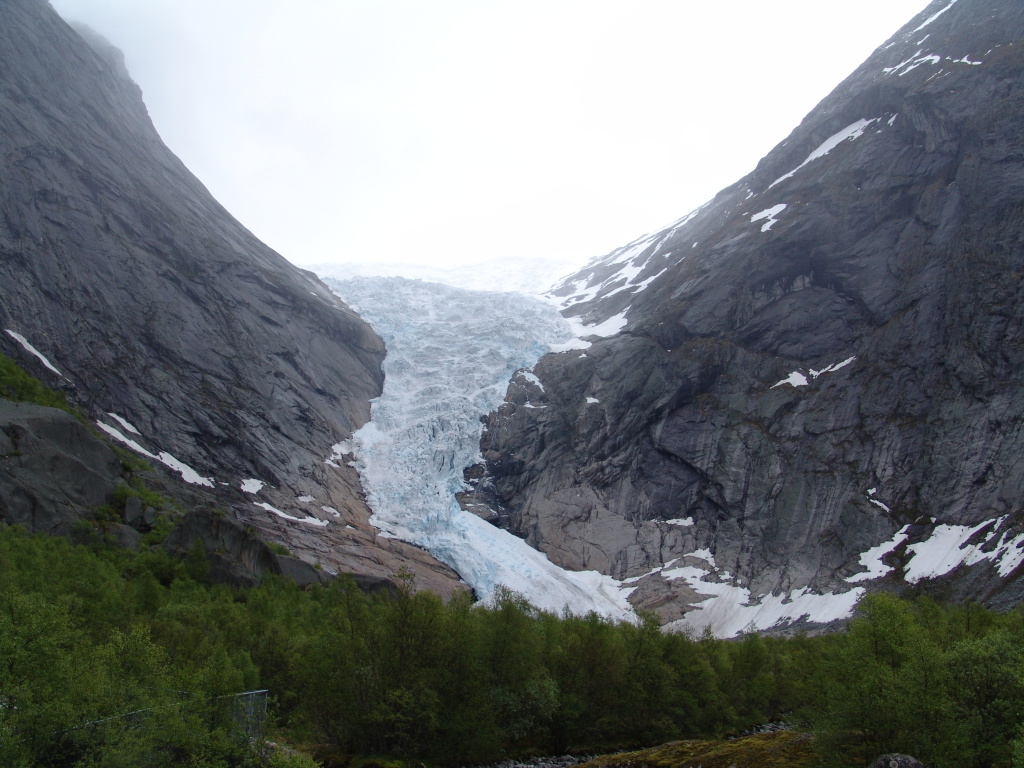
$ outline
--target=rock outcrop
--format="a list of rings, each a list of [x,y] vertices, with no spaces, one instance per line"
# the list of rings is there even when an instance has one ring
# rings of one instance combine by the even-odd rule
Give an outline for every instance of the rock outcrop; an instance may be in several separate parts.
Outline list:
[[[569,569],[595,568],[618,578],[641,577],[632,599],[671,622],[726,584],[749,591],[752,603],[764,596],[841,592],[883,577],[903,586],[946,575],[967,596],[994,604],[1019,602],[1024,522],[1024,137],[1024,6],[1013,0],[937,0],[875,52],[747,176],[677,223],[597,260],[555,289],[566,310],[593,326],[619,316],[623,330],[580,351],[548,355],[533,369],[542,386],[514,378],[505,406],[489,417],[482,445],[487,471],[475,499],[489,497],[504,524]]]
[[[242,227],[162,143],[119,56],[88,31],[89,45],[42,0],[7,0],[0,5],[0,348],[51,386],[60,387],[110,435],[194,483],[235,518],[284,543],[303,558],[383,578],[406,566],[445,592],[459,587],[454,574],[420,551],[375,537],[356,474],[331,451],[369,418],[369,400],[381,392],[384,346],[373,331],[311,274],[295,268]]]
[[[111,448],[90,429],[65,411],[0,399],[0,512],[5,522],[20,525],[31,531],[62,535],[68,535],[85,510],[90,510],[112,502],[121,471],[120,461]]]

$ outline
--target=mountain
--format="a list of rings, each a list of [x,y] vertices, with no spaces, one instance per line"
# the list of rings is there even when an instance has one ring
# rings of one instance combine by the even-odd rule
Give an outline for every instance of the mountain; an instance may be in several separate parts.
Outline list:
[[[118,52],[93,32],[76,33],[42,0],[6,0],[0,8],[0,350],[49,384],[63,389],[109,439],[144,455],[178,479],[165,484],[186,512],[217,513],[288,547],[304,562],[384,581],[404,567],[444,595],[461,588],[454,573],[417,548],[376,536],[356,474],[333,449],[369,418],[369,401],[381,393],[384,347],[379,337],[312,274],[295,268],[242,227],[162,143]],[[67,530],[73,517],[92,514],[90,505],[110,495],[99,484],[85,497],[56,489],[73,502],[59,503],[37,489],[54,478],[31,474],[30,445],[74,459],[73,446],[27,437],[60,433],[60,417],[33,415],[31,423],[16,413],[4,428],[17,449],[4,454],[1,518],[39,529]],[[210,539],[200,525],[194,536]]]
[[[918,589],[1006,608],[1024,598],[1020,565],[1024,557],[1024,282],[1024,6],[1014,0],[937,0],[890,39],[813,110],[751,173],[678,222],[599,258],[552,290],[567,316],[620,329],[586,349],[546,355],[527,377],[514,378],[504,405],[489,415],[481,446],[485,461],[472,503],[489,503],[504,525],[567,569],[596,569],[635,587],[629,600],[670,624],[725,633],[795,621],[825,622],[842,617],[867,586]]]

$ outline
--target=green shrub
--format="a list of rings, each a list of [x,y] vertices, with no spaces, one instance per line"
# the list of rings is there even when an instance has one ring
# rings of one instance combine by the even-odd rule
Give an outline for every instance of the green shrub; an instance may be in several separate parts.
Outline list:
[[[27,373],[9,358],[0,353],[0,397],[15,401],[32,403],[43,406],[57,408],[72,413],[67,403],[66,394],[51,389]]]

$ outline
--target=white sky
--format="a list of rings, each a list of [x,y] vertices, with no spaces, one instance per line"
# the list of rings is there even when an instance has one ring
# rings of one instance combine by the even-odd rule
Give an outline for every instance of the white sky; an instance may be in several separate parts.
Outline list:
[[[926,0],[732,0],[276,0],[51,0],[64,17],[84,21],[122,49],[163,139],[226,207],[259,237],[295,263],[400,261],[447,265],[510,257],[574,258],[583,263],[685,214],[746,173],[797,125],[804,115],[878,46],[926,5]]]

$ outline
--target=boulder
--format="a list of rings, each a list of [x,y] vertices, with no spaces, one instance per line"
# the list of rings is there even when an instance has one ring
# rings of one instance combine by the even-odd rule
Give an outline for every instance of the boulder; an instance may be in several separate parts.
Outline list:
[[[870,764],[869,768],[927,768],[925,765],[912,756],[896,753],[892,753],[879,756]]]

